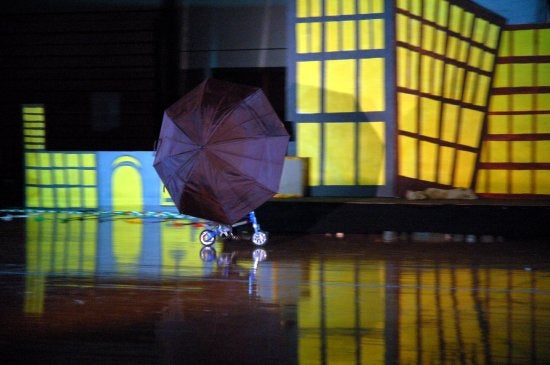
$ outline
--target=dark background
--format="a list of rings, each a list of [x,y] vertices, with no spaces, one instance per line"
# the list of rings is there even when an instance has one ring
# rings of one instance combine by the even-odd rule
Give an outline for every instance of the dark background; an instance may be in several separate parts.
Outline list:
[[[208,6],[194,6],[190,2],[170,0],[148,1],[86,2],[41,2],[24,0],[12,8],[5,8],[0,15],[0,90],[2,94],[0,104],[2,152],[0,156],[2,207],[17,207],[23,205],[24,182],[22,136],[22,104],[41,104],[45,107],[47,149],[51,151],[152,151],[160,128],[163,110],[207,77],[213,77],[260,87],[264,90],[281,119],[285,121],[285,68],[283,63],[285,39],[280,32],[266,30],[262,23],[284,25],[284,6],[251,5],[244,1],[242,7],[236,8],[213,2]]]

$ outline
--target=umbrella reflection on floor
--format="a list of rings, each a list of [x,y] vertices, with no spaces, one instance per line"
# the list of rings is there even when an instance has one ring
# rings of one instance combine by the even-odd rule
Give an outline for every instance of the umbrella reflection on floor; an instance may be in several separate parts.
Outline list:
[[[51,213],[36,221],[31,217],[8,223],[13,227],[1,234],[2,279],[0,287],[2,357],[9,363],[65,362],[94,363],[215,363],[310,364],[341,363],[386,364],[527,363],[544,364],[550,362],[550,267],[546,245],[529,242],[493,242],[484,244],[444,241],[384,243],[382,235],[308,236],[275,236],[270,245],[258,250],[240,241],[204,248],[196,240],[200,227],[166,221],[151,223],[142,218],[141,242],[131,242],[133,249],[124,259],[124,248],[114,245],[112,230],[120,227],[98,219],[66,220],[62,214]],[[133,270],[121,270],[116,260],[132,264]]]

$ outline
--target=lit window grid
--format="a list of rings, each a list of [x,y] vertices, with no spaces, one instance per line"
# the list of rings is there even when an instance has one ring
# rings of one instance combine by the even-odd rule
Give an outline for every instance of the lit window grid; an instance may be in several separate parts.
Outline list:
[[[297,130],[298,140],[302,142],[297,145],[297,155],[309,158],[310,171],[309,180],[311,186],[330,185],[384,185],[386,172],[385,168],[386,162],[385,152],[386,148],[385,123],[380,121],[366,122],[303,122],[297,124]]]
[[[550,28],[535,28],[533,29],[505,30],[502,35],[501,44],[499,48],[499,57],[530,56],[550,56],[550,42],[547,41],[550,39]]]
[[[30,207],[63,208],[97,208],[97,173],[95,167],[95,154],[87,154],[56,153],[48,152],[27,152],[25,156],[26,192],[26,204]]]
[[[519,170],[515,169],[509,169],[496,168],[492,169],[479,169],[477,179],[475,190],[481,194],[519,195],[546,195],[550,194],[550,170],[524,169]]]
[[[296,113],[301,114],[333,113],[380,112],[386,110],[385,95],[385,58],[366,58],[364,59],[337,59],[322,61],[297,61],[296,66]]]
[[[22,107],[23,133],[23,144],[25,150],[43,150],[46,148],[45,137],[45,113],[44,106],[40,104],[24,104]]]
[[[361,19],[359,20],[329,21],[323,22],[299,22],[295,24],[296,48],[296,53],[301,54],[311,54],[325,52],[357,51],[382,49],[385,47],[384,40],[384,19]]]
[[[316,17],[327,16],[325,17],[336,16],[343,16],[357,14],[371,14],[382,13],[384,10],[385,2],[390,0],[364,0],[357,2],[354,0],[295,0],[296,10],[296,18]]]

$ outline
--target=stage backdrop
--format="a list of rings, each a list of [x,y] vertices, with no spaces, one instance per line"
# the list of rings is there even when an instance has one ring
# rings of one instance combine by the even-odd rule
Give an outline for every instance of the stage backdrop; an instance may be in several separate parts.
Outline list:
[[[541,22],[533,15],[531,24],[519,24],[471,1],[453,0],[367,0],[363,1],[327,0],[291,0],[287,6],[287,119],[295,123],[296,156],[307,159],[309,192],[313,196],[403,196],[407,189],[470,187],[483,197],[546,198],[550,195],[550,24]],[[31,208],[132,210],[175,210],[152,166],[153,152],[109,151],[85,152],[54,152],[46,149],[47,104],[25,104],[21,106],[23,127],[26,206]],[[521,1],[525,9],[538,9],[541,1]],[[500,8],[491,1],[478,1],[496,11]],[[302,174],[302,168],[296,168],[294,174]]]

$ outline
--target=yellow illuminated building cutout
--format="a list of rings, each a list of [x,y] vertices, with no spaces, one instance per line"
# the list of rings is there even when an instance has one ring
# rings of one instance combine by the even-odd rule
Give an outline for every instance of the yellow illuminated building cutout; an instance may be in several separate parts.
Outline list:
[[[503,21],[496,17],[492,18],[461,1],[443,0],[422,1],[396,0],[397,139],[399,190],[407,186],[425,186],[472,187],[483,133],[489,94],[501,28]]]
[[[534,28],[529,26],[518,26],[508,27],[503,33],[496,69],[488,120],[487,134],[484,139],[476,188],[477,192],[484,196],[505,196],[538,197],[550,194],[550,27],[547,25]]]
[[[61,209],[80,208],[98,208],[96,158],[95,154],[78,152],[72,153],[46,152],[45,117],[45,109],[43,105],[33,105],[22,105],[23,132],[24,138],[26,206],[32,208],[57,208]]]
[[[389,25],[383,0],[354,1],[334,0],[317,1],[299,0],[295,3],[295,17],[291,32],[293,39],[293,55],[289,83],[294,86],[291,91],[292,119],[296,121],[297,144],[296,149],[298,157],[308,157],[310,162],[309,181],[314,190],[325,191],[340,187],[377,187],[386,185],[387,139],[386,124],[389,118],[388,103],[386,99],[387,88],[388,56],[386,33]],[[356,193],[365,193],[363,189]]]

